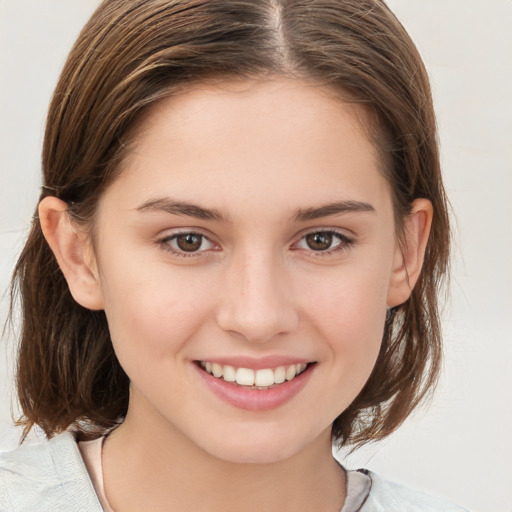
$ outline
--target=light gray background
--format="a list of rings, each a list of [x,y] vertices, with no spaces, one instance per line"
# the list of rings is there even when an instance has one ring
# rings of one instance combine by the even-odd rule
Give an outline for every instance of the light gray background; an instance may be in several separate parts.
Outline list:
[[[412,418],[397,433],[383,443],[368,447],[349,457],[350,466],[363,466],[382,472],[386,477],[439,494],[479,512],[510,512],[512,508],[512,186],[512,0],[388,0],[416,42],[431,74],[438,116],[446,185],[457,218],[451,301],[445,315],[446,359],[443,377],[432,405]],[[0,292],[4,293],[38,195],[41,141],[47,104],[64,60],[79,30],[99,0],[0,0]],[[19,432],[10,425],[13,340],[5,340],[0,350],[0,450],[15,446]],[[0,318],[5,319],[7,303],[3,297]]]

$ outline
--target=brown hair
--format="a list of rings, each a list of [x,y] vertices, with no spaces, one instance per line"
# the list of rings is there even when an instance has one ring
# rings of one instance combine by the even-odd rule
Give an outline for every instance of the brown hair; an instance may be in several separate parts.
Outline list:
[[[66,62],[49,109],[43,151],[44,186],[41,198],[52,193],[68,203],[71,216],[90,225],[99,197],[116,175],[127,139],[148,106],[190,84],[212,79],[258,78],[279,75],[298,77],[328,86],[362,104],[370,123],[369,131],[382,155],[383,171],[391,184],[398,232],[414,198],[428,198],[433,204],[435,215],[421,275],[409,300],[389,313],[376,366],[364,389],[333,424],[333,438],[340,444],[360,444],[385,437],[397,428],[432,388],[440,371],[441,339],[437,297],[447,269],[450,239],[446,200],[441,179],[435,121],[428,78],[418,52],[401,24],[381,0],[104,0],[83,29]],[[49,437],[69,427],[97,436],[122,420],[127,412],[129,381],[113,352],[106,317],[102,311],[90,311],[75,303],[36,218],[14,272],[11,298],[13,306],[19,291],[23,318],[17,374],[18,395],[24,413],[19,422],[27,431],[37,423]]]

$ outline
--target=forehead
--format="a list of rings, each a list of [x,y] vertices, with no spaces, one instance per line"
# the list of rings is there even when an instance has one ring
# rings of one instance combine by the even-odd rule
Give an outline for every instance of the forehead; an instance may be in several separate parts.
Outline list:
[[[370,200],[378,206],[389,197],[387,184],[383,177],[378,151],[368,138],[363,123],[366,117],[362,108],[336,97],[330,89],[302,81],[281,79],[273,81],[244,81],[211,85],[195,85],[181,93],[165,99],[151,107],[139,125],[124,161],[118,188],[122,188],[126,201],[137,202],[142,195],[166,194],[192,200],[202,199],[218,208],[232,209],[236,198],[259,199],[267,205],[276,203],[293,208],[295,203],[308,199],[310,203],[341,200]]]

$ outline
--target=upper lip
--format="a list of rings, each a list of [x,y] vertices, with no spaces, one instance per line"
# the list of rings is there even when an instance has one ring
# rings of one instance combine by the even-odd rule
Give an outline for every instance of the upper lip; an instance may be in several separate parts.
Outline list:
[[[200,359],[196,361],[210,362],[218,364],[222,366],[228,365],[237,368],[246,368],[255,370],[272,368],[276,368],[282,366],[287,366],[297,364],[306,364],[314,362],[312,360],[294,356],[276,355],[270,355],[256,358],[253,357],[241,356],[217,357]]]

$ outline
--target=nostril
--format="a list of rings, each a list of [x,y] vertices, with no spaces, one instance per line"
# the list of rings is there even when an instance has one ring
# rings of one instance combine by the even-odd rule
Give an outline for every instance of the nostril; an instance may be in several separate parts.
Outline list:
[[[273,340],[276,335],[294,332],[299,324],[298,314],[286,289],[282,271],[279,278],[275,264],[266,258],[245,258],[240,267],[230,269],[230,274],[226,278],[223,289],[223,298],[217,303],[216,310],[217,323],[225,331],[244,340],[256,343],[264,343]]]

